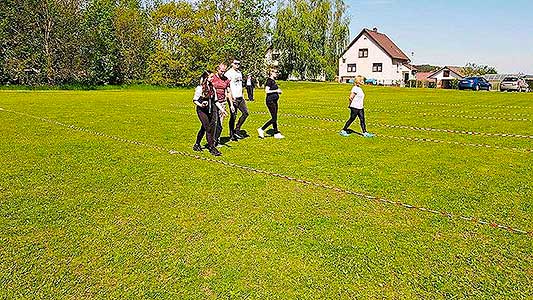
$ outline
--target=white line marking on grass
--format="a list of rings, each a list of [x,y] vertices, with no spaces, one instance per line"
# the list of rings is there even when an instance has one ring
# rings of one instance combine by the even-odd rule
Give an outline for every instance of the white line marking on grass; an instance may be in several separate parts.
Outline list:
[[[518,138],[533,139],[533,135],[528,135],[509,133],[489,133],[483,132],[462,130],[450,129],[435,128],[427,127],[421,127],[405,125],[398,125],[379,123],[368,123],[367,125],[371,126],[391,128],[405,129],[417,131],[422,131],[441,132],[446,133],[476,136],[489,137],[499,137]],[[331,122],[336,122],[343,123],[347,120],[342,120],[330,118],[324,118],[316,116],[308,115],[301,115],[285,113],[280,113],[279,116],[286,116],[298,118],[310,119],[326,121]],[[125,106],[145,109],[149,109],[158,111],[176,113],[182,113],[180,112],[163,109],[147,108],[127,105],[123,105]],[[257,111],[252,111],[251,114],[256,114],[267,115],[269,112]],[[173,105],[172,106],[180,108],[187,108],[191,106]]]
[[[377,123],[368,123],[369,126],[374,126],[392,128],[407,129],[421,131],[430,131],[439,132],[460,134],[471,135],[488,136],[503,137],[526,138],[533,139],[533,136],[527,135],[516,134],[506,133],[487,133],[471,131],[465,131],[449,129],[428,128],[412,126],[402,125],[393,125]],[[319,120],[330,122],[344,123],[346,121],[342,120],[330,118],[324,118],[316,116],[291,114],[286,113],[282,113],[278,115],[299,118]],[[253,114],[261,114],[266,115],[268,112],[250,112]]]
[[[497,223],[485,221],[474,217],[453,214],[445,211],[434,210],[384,198],[353,191],[303,179],[300,179],[277,173],[224,161],[193,154],[186,152],[169,149],[159,146],[106,134],[85,128],[67,124],[61,122],[46,118],[11,110],[3,110],[19,115],[24,116],[80,132],[88,133],[97,136],[102,137],[121,142],[140,146],[175,155],[219,164],[255,173],[283,179],[294,182],[300,183],[307,186],[314,186],[320,188],[358,197],[369,201],[401,207],[410,210],[439,215],[452,220],[463,220],[475,223],[481,225],[487,225],[493,228],[502,229],[512,233],[527,235],[533,238],[533,231],[528,231]]]
[[[513,113],[491,112],[487,112],[456,110],[438,110],[439,116],[448,116],[456,114],[467,115],[473,113],[484,115],[495,115],[508,116],[529,117],[531,114],[521,113]],[[396,110],[392,110],[384,108],[370,106],[372,107],[365,108],[365,111],[372,112],[397,113],[406,113],[423,114],[423,112],[418,111],[414,109],[406,109],[404,108]],[[287,108],[307,108],[311,107],[316,108],[320,108],[325,106],[325,104],[321,105],[311,104],[305,104],[305,105],[288,102],[284,102]],[[339,101],[339,103],[342,103],[340,107],[345,103],[345,99],[344,101]],[[434,112],[430,112],[428,113],[434,114]],[[500,119],[504,120],[507,118],[502,118]],[[463,117],[461,116],[457,116],[458,118]]]
[[[459,111],[455,112],[450,112],[450,114],[429,113],[425,112],[403,111],[395,111],[379,109],[371,109],[368,111],[373,112],[398,113],[407,113],[414,114],[422,116],[429,116],[449,118],[462,118],[471,119],[492,120],[515,121],[531,121],[526,118],[510,118],[498,117],[482,116],[478,116],[458,115],[454,113],[460,113]],[[498,113],[495,114],[498,115]]]
[[[460,142],[439,140],[427,138],[407,137],[382,134],[374,134],[378,137],[400,140],[416,142],[423,142],[445,144],[474,147],[489,149],[493,149],[506,150],[525,153],[532,153],[533,149],[520,148],[514,147],[509,147],[493,145],[484,144],[468,143],[464,143]],[[336,130],[328,129],[324,128],[307,126],[302,126],[285,124],[281,124],[278,126],[286,127],[301,128],[322,131],[335,132],[339,132]]]
[[[424,142],[446,144],[463,146],[492,149],[504,150],[525,153],[532,153],[533,149],[501,146],[485,144],[471,143],[467,143],[452,141],[447,141],[428,138],[409,137],[380,134],[376,134],[376,136],[392,139],[416,142]],[[300,126],[296,125],[280,124],[280,126],[290,127],[332,132],[338,132],[337,130],[308,126]],[[334,122],[344,122],[344,121],[326,118],[321,118],[313,116],[304,116],[289,114],[279,114],[298,118],[303,117],[311,119],[316,119]],[[440,131],[450,133],[462,133],[472,135],[478,134],[481,135],[489,135],[485,134],[470,132],[458,132],[460,131],[452,132],[442,130],[427,128],[421,128],[418,130],[435,131]],[[147,108],[142,108],[162,112],[168,112],[166,113],[193,115],[189,113],[163,109]],[[404,128],[399,126],[391,125],[373,124],[373,126],[380,126],[394,128]],[[254,114],[261,114],[266,115],[266,112],[251,112]],[[412,129],[417,127],[409,127],[406,129]]]
[[[468,104],[446,103],[429,102],[411,101],[399,101],[377,100],[373,100],[373,102],[380,103],[378,102],[392,103],[399,104],[397,103],[404,104],[424,105],[435,106],[443,106],[460,107],[464,106],[467,107],[473,107],[494,108],[500,108],[523,109],[532,109],[533,107],[528,106],[508,105],[495,105],[473,104]]]

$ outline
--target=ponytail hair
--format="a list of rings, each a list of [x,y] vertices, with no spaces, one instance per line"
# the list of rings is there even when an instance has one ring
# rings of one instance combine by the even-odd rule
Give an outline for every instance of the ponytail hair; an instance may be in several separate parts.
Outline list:
[[[209,75],[213,72],[205,70],[200,77],[200,85],[202,88],[202,96],[205,98],[210,98],[214,96],[213,88],[211,82],[207,79],[209,79]]]

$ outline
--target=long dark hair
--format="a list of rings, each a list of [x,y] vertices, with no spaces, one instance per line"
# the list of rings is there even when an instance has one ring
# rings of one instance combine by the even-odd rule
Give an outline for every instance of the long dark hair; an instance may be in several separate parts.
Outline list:
[[[214,96],[212,83],[208,80],[210,74],[212,74],[212,72],[210,71],[204,71],[200,77],[200,84],[202,87],[202,96],[205,98],[210,98]]]

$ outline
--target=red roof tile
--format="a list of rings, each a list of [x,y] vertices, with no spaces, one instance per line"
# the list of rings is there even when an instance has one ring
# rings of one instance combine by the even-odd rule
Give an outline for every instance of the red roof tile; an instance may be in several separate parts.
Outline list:
[[[391,57],[394,59],[397,59],[410,61],[407,55],[386,35],[375,30],[370,30],[365,28],[358,34],[346,48],[344,52],[341,55],[342,57],[355,42],[365,33],[381,48]]]
[[[386,35],[377,31],[366,29],[362,30],[367,33],[387,54],[393,58],[397,59],[406,60],[410,60],[405,53]]]

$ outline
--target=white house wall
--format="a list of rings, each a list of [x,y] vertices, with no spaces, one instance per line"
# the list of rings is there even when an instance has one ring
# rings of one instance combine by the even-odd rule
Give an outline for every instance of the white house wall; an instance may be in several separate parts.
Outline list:
[[[446,80],[461,79],[463,78],[452,71],[450,71],[450,76],[448,77],[444,77],[444,71],[446,70],[441,70],[441,71],[434,75],[429,78],[434,79],[436,79],[437,81]]]
[[[393,59],[386,53],[364,32],[359,39],[349,48],[339,60],[339,80],[344,81],[349,78],[353,78],[358,75],[361,75],[368,79],[375,79],[381,84],[390,85],[398,82],[402,80],[402,73],[397,65],[398,64],[393,64]],[[373,72],[373,63],[382,63],[383,67],[382,72]],[[364,49],[368,47],[368,58],[359,58],[359,49]],[[356,63],[356,72],[347,72],[347,64],[353,64]]]

